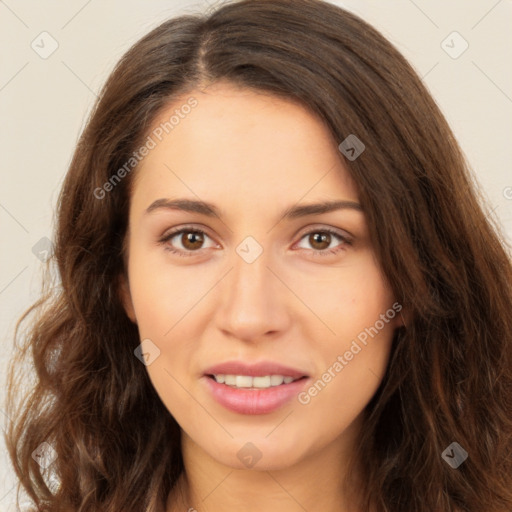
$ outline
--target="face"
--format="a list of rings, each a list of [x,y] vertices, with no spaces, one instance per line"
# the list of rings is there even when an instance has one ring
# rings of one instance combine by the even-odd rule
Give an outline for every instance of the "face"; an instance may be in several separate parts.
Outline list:
[[[259,458],[258,467],[270,469],[284,468],[331,447],[340,446],[380,384],[387,365],[394,330],[400,325],[397,303],[375,258],[363,212],[359,206],[357,189],[343,163],[337,144],[320,120],[303,107],[293,102],[218,82],[203,90],[197,90],[172,105],[154,122],[154,131],[193,96],[198,102],[161,141],[152,136],[156,143],[138,167],[130,204],[127,279],[121,295],[128,315],[138,326],[148,373],[154,388],[190,443],[216,461],[234,468],[249,467],[246,456]],[[339,202],[336,209],[304,208],[309,205]]]

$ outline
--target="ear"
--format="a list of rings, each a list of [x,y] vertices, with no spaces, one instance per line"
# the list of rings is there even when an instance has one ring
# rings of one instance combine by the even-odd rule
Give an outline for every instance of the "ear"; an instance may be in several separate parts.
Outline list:
[[[120,300],[128,317],[133,323],[137,324],[137,322],[130,291],[128,279],[125,273],[122,273],[119,278],[119,282],[118,291]]]

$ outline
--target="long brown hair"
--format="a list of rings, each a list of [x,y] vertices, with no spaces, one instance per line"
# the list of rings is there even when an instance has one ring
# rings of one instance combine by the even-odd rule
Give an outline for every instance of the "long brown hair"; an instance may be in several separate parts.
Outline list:
[[[356,451],[363,465],[363,510],[433,512],[463,511],[510,512],[512,505],[512,265],[505,243],[474,183],[474,177],[446,121],[417,74],[395,48],[371,26],[353,14],[320,0],[248,0],[226,3],[207,15],[187,15],[166,21],[134,45],[122,58],[106,83],[78,143],[59,198],[54,257],[55,271],[48,269],[43,297],[25,313],[16,326],[16,340],[23,321],[30,320],[9,374],[8,416],[13,420],[6,433],[7,446],[21,484],[40,511],[115,512],[163,511],[167,496],[183,470],[179,427],[158,397],[134,350],[140,343],[137,327],[128,319],[118,297],[119,275],[125,271],[123,260],[131,186],[136,167],[106,193],[98,193],[141,144],[157,114],[173,100],[201,85],[224,79],[238,85],[296,99],[321,118],[339,144],[352,133],[365,144],[365,151],[355,160],[343,159],[359,190],[378,262],[408,314],[406,328],[397,330],[386,375],[366,410],[366,422]],[[29,393],[23,390],[21,360],[29,356],[37,378]],[[31,454],[45,441],[55,459],[45,472]],[[460,445],[469,457],[455,469],[446,462],[445,449],[451,458]]]

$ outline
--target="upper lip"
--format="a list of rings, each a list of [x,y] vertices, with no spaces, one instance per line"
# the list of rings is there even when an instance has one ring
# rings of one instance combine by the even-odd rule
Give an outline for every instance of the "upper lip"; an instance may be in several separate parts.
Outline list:
[[[234,375],[257,376],[279,375],[297,378],[307,376],[307,374],[301,370],[285,366],[276,362],[267,361],[263,361],[255,363],[248,363],[240,361],[228,361],[212,366],[205,370],[204,375]]]

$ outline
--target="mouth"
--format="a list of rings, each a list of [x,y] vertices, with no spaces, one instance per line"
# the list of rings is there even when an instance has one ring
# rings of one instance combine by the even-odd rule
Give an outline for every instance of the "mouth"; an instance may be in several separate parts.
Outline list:
[[[240,389],[260,390],[289,384],[308,377],[304,376],[295,378],[290,376],[278,375],[253,376],[245,375],[222,374],[205,375],[216,382],[233,388]]]
[[[300,370],[269,362],[264,362],[252,365],[235,361],[231,361],[207,369],[202,380],[206,385],[207,392],[211,395],[213,399],[225,408],[235,413],[250,415],[270,413],[282,407],[293,399],[306,385],[311,379],[307,374]]]

